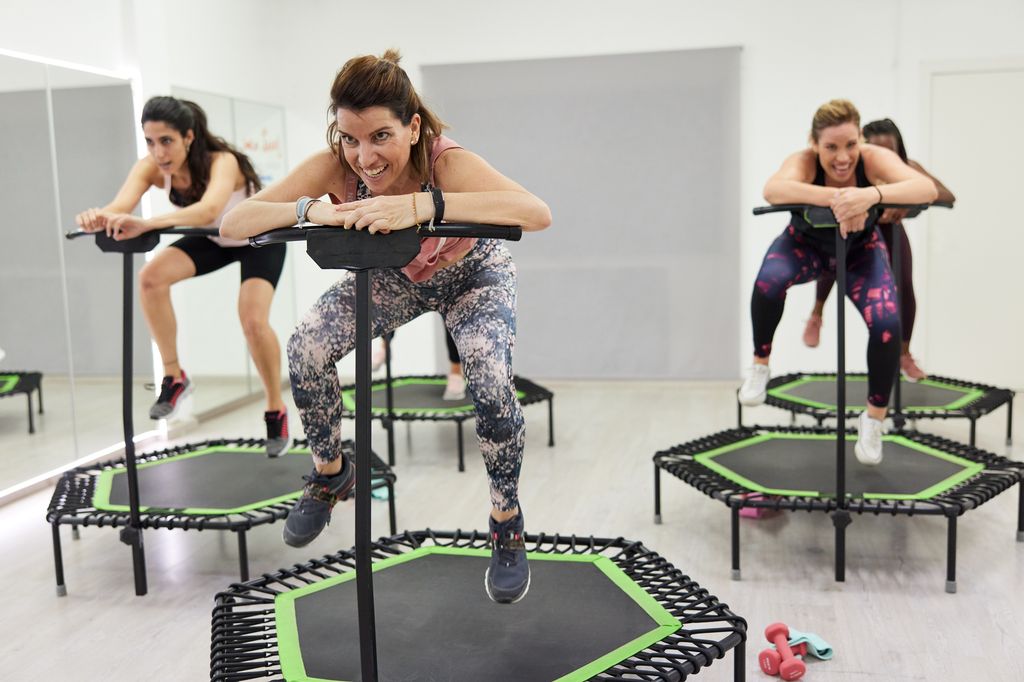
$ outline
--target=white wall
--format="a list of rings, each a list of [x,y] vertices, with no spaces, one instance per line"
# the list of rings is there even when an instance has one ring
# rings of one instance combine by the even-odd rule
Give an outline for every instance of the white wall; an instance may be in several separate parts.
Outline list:
[[[1022,56],[1019,31],[1024,24],[1024,4],[1016,0],[867,0],[856,3],[825,3],[809,0],[768,3],[756,0],[725,0],[712,4],[636,0],[627,6],[613,0],[521,0],[515,3],[485,3],[474,0],[452,0],[431,5],[402,0],[381,5],[323,0],[283,3],[272,0],[181,0],[141,3],[95,0],[83,4],[49,1],[0,8],[0,46],[113,68],[137,58],[146,84],[163,82],[287,106],[289,155],[293,163],[322,146],[327,92],[335,71],[351,55],[399,47],[414,83],[419,81],[419,65],[428,64],[639,52],[734,45],[743,46],[741,141],[742,147],[741,210],[741,299],[736,303],[744,337],[749,338],[748,295],[753,277],[767,246],[782,226],[779,218],[752,218],[748,209],[762,202],[760,188],[785,155],[803,146],[813,109],[831,97],[847,97],[857,103],[865,120],[888,115],[901,124],[911,154],[928,166],[922,76],[924,62]],[[798,340],[812,296],[809,286],[796,289],[776,339],[775,369],[833,368],[834,313],[827,318],[821,350],[809,352]],[[332,278],[309,267],[299,276],[300,309]],[[862,326],[851,324],[850,369],[864,367]],[[916,266],[926,271],[926,247],[920,227],[915,237]],[[435,347],[441,340],[424,328],[421,346]],[[748,352],[737,358],[737,371],[750,360]],[[118,23],[134,26],[131,37]]]

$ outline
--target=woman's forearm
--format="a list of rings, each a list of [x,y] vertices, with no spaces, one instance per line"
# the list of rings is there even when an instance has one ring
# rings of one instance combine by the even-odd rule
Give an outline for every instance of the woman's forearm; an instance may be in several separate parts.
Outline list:
[[[881,203],[894,204],[929,204],[936,200],[938,193],[934,183],[927,177],[922,175],[915,178],[878,186],[882,196]]]
[[[272,229],[296,225],[295,202],[269,202],[250,198],[235,206],[224,218],[220,227],[221,236],[233,239],[244,239],[264,233]]]
[[[169,227],[186,226],[203,227],[211,225],[219,215],[220,210],[198,203],[158,216],[154,216],[146,221],[146,225],[151,229],[160,229]]]
[[[551,223],[551,213],[549,207],[537,197],[527,192],[504,190],[500,191],[444,193],[445,204],[444,219],[449,222],[455,221],[476,223],[520,226],[525,231],[537,231],[549,227]],[[428,215],[434,215],[432,206]]]
[[[796,204],[805,204],[817,206],[829,206],[832,198],[836,192],[836,188],[820,186],[793,180],[772,180],[764,187],[764,198],[771,205]]]

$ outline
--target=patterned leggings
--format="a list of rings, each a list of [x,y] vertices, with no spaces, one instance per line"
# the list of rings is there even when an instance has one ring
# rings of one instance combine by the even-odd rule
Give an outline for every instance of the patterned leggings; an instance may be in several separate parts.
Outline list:
[[[518,483],[524,447],[525,425],[513,381],[512,356],[515,334],[516,270],[506,246],[495,240],[478,240],[468,254],[455,264],[441,270],[424,282],[412,283],[398,270],[376,270],[372,277],[373,308],[371,337],[383,335],[429,311],[440,312],[458,347],[467,384],[476,409],[476,431],[490,481],[491,503],[501,511],[515,511],[518,506]],[[341,451],[341,388],[335,364],[356,347],[355,274],[348,273],[329,288],[309,311],[289,340],[288,351],[291,388],[315,461],[322,464],[338,459]]]
[[[889,399],[899,359],[900,322],[886,246],[875,229],[863,244],[851,248],[847,253],[848,295],[860,312],[868,327],[869,337],[867,353],[868,367],[868,402],[875,407],[885,407]],[[834,272],[836,265],[834,257],[829,257],[792,227],[788,226],[770,247],[757,276],[751,302],[752,323],[756,356],[764,358],[770,355],[774,333],[782,316],[787,289],[791,286],[816,280],[823,272]]]
[[[898,289],[901,314],[902,341],[906,343],[910,342],[916,318],[916,298],[913,281],[913,261],[910,243],[902,223],[894,224],[879,224],[879,229],[889,251],[890,266],[892,266],[892,250],[895,230],[901,241],[900,245],[902,262]],[[835,272],[824,271],[817,281],[817,300],[822,302],[826,301],[835,281]]]

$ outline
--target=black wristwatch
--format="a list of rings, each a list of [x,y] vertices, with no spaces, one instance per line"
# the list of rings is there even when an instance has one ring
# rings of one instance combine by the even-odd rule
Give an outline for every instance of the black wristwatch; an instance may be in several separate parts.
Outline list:
[[[443,195],[440,189],[436,188],[430,189],[434,208],[434,216],[431,222],[432,224],[442,222],[444,217],[445,205]]]

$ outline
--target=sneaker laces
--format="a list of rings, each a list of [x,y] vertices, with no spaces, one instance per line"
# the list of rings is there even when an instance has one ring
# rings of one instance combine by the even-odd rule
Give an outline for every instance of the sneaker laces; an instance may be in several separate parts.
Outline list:
[[[288,433],[288,425],[286,412],[282,410],[277,412],[265,412],[265,421],[267,425],[268,439],[287,437]]]
[[[492,548],[497,548],[499,561],[502,565],[511,566],[517,564],[517,551],[525,551],[525,543],[521,534],[514,531],[508,531],[503,534],[496,532],[491,532],[491,544]]]
[[[330,487],[325,481],[327,477],[318,474],[314,475],[310,474],[302,477],[306,484],[303,490],[303,494],[300,500],[300,506],[302,506],[308,501],[312,501],[325,503],[333,507],[339,499],[338,495],[332,491]]]
[[[175,385],[183,382],[177,382],[170,376],[165,376],[161,383],[161,390],[157,402],[160,403],[170,402],[173,396]]]

